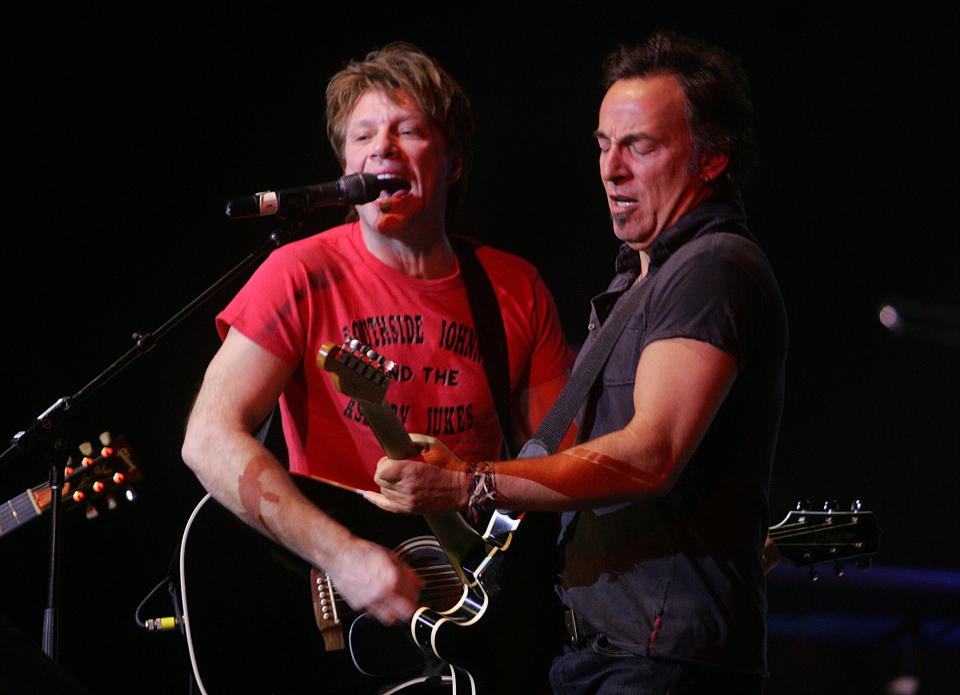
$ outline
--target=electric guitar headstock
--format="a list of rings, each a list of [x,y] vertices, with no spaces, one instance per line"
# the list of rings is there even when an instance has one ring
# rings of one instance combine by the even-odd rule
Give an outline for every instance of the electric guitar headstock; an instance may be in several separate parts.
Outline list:
[[[103,511],[111,511],[117,508],[123,499],[132,503],[136,498],[135,486],[142,477],[136,465],[133,452],[122,436],[113,437],[110,432],[102,432],[98,438],[98,444],[84,442],[77,447],[81,457],[69,457],[64,473],[64,502],[84,506],[87,518],[95,518]]]
[[[85,442],[78,447],[78,455],[70,455],[65,466],[61,502],[64,508],[82,506],[85,510],[87,518],[96,518],[101,512],[116,509],[124,499],[131,502],[136,499],[134,485],[140,481],[141,475],[136,465],[133,453],[122,437],[112,437],[109,432],[104,432],[98,438],[99,447],[91,442]],[[53,497],[49,481],[26,491],[0,505],[0,536],[39,516],[50,508]]]
[[[879,550],[880,528],[872,512],[864,510],[858,499],[851,506],[850,511],[840,511],[836,502],[826,502],[821,511],[811,511],[806,503],[798,502],[796,509],[789,512],[781,522],[769,529],[769,537],[775,543],[780,555],[787,558],[800,567],[809,566],[811,579],[817,579],[813,565],[825,562],[834,562],[834,572],[839,575],[843,573],[842,560],[855,560],[862,569],[869,567],[872,558]]]
[[[354,399],[373,404],[381,404],[385,399],[387,390],[393,378],[392,373],[396,365],[375,352],[372,348],[355,339],[349,339],[339,346],[331,342],[326,343],[320,348],[317,359],[318,365],[326,371],[330,372],[336,389],[341,393]]]

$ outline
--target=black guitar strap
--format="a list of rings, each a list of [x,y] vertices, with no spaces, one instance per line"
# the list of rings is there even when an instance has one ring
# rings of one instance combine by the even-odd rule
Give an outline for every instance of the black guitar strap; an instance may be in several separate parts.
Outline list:
[[[611,352],[631,316],[635,313],[649,285],[642,281],[623,292],[596,336],[579,359],[567,384],[542,422],[534,436],[524,448],[531,447],[524,454],[532,456],[555,452],[577,413],[586,400]]]
[[[476,255],[475,250],[479,243],[463,237],[451,237],[451,243],[457,256],[476,332],[480,354],[504,439],[505,458],[512,458],[518,448],[511,438],[509,365],[505,330],[499,304],[492,284],[486,271]]]

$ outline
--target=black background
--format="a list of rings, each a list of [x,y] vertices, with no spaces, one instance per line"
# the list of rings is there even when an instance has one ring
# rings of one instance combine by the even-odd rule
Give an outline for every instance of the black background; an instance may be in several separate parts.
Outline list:
[[[433,55],[461,82],[474,104],[479,133],[462,231],[535,261],[554,293],[568,338],[577,343],[585,333],[586,299],[607,284],[615,251],[591,140],[600,98],[600,62],[616,46],[666,26],[721,44],[741,56],[752,78],[762,163],[745,196],[753,227],[778,272],[792,322],[788,390],[771,501],[775,517],[799,500],[860,499],[879,516],[884,532],[878,565],[957,571],[960,553],[953,512],[958,496],[958,349],[927,339],[893,337],[876,319],[880,304],[894,298],[956,310],[960,305],[955,214],[957,11],[852,3],[843,10],[807,4],[755,9],[592,3],[540,10],[449,8],[430,14],[413,8],[243,10],[163,7],[102,11],[19,9],[5,21],[5,142],[2,405],[0,432],[4,439],[25,427],[58,397],[73,395],[130,347],[133,331],[152,331],[267,238],[272,222],[227,223],[222,202],[245,193],[333,179],[340,175],[323,133],[323,92],[327,79],[348,60],[393,39],[411,40]],[[92,438],[103,429],[125,434],[138,453],[145,480],[139,504],[88,524],[72,513],[64,525],[62,663],[97,692],[186,691],[187,676],[181,639],[140,633],[131,617],[140,598],[165,575],[183,525],[202,490],[180,460],[179,447],[190,402],[217,343],[211,318],[239,286],[235,283],[162,339],[158,347],[75,409],[64,433],[69,442]],[[47,524],[36,523],[0,540],[0,609],[37,640],[45,591]],[[45,465],[35,457],[13,457],[0,463],[0,498],[6,499],[45,479]],[[771,644],[772,692],[803,692],[814,676],[790,680],[789,642]],[[849,666],[885,679],[898,671],[888,661]],[[317,221],[334,224],[342,213],[324,210]],[[169,613],[162,599],[146,615]]]

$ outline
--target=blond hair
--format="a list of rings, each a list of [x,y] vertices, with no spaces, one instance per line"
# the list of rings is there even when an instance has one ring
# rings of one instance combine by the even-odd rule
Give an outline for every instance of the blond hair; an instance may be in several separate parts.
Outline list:
[[[369,91],[379,91],[392,98],[397,89],[403,91],[438,128],[445,138],[448,153],[452,159],[459,162],[465,175],[472,145],[473,131],[473,117],[469,101],[457,82],[433,59],[411,44],[403,42],[394,42],[380,49],[368,53],[364,60],[351,62],[331,78],[326,90],[326,113],[328,138],[341,166],[345,164],[344,148],[349,117],[360,98]]]

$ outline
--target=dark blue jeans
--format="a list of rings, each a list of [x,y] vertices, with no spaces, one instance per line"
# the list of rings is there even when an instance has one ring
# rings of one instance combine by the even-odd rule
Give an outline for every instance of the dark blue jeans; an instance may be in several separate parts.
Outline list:
[[[550,669],[550,681],[555,695],[761,695],[763,679],[759,676],[732,672],[701,666],[643,657],[612,647],[601,635],[587,639],[580,647],[567,646],[562,655],[555,659]]]

